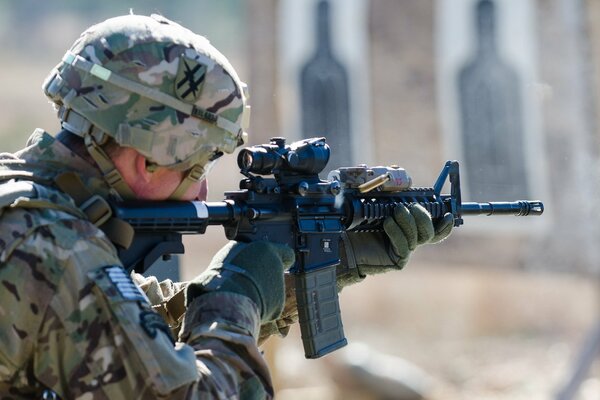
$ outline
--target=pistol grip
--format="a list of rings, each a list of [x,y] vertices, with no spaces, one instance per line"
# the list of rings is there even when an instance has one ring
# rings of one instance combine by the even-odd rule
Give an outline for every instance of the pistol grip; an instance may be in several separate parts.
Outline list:
[[[295,283],[298,313],[302,339],[306,358],[318,358],[346,345],[347,343],[343,330],[336,283],[336,265],[324,267],[304,272],[295,273]]]

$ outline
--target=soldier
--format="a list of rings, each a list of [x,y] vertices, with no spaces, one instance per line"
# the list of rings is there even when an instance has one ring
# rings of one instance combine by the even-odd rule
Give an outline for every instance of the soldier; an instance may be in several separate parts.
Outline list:
[[[226,58],[204,38],[163,17],[129,15],[110,19],[85,30],[44,82],[43,91],[56,106],[63,129],[55,136],[37,129],[20,152],[0,154],[0,393],[2,398],[122,399],[163,398],[269,398],[274,396],[268,369],[257,346],[261,324],[263,340],[294,320],[295,311],[289,303],[286,315],[280,317],[285,301],[283,271],[294,263],[292,249],[264,241],[249,244],[230,242],[216,255],[207,270],[189,283],[176,283],[128,275],[117,256],[116,245],[126,246],[131,239],[127,225],[112,216],[106,199],[181,200],[205,199],[207,173],[216,159],[246,142],[247,90]],[[402,268],[416,245],[440,240],[451,232],[451,217],[434,226],[427,212],[420,207],[400,208],[385,223],[387,233],[362,236],[368,247],[350,237],[345,238],[345,261],[340,268],[341,286],[363,279],[366,274]],[[185,304],[182,317],[170,305]]]

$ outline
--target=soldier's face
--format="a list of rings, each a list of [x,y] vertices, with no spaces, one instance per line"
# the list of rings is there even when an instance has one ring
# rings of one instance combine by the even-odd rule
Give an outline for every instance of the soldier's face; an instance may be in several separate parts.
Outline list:
[[[208,192],[208,184],[206,179],[195,183],[190,186],[184,195],[181,200],[187,201],[198,200],[202,201],[206,201]]]
[[[165,167],[157,167],[151,170],[148,170],[145,157],[133,149],[129,148],[124,148],[113,157],[113,161],[121,174],[124,180],[139,200],[166,200],[170,198],[187,174],[185,172],[173,170]],[[192,183],[184,194],[179,200],[189,201],[196,200],[206,200],[208,190],[208,186],[206,180]]]
[[[152,178],[139,190],[135,191],[139,198],[145,200],[165,200],[170,198],[170,197],[185,177],[185,173],[164,168],[159,167],[153,174]],[[183,195],[177,200],[185,201],[200,200],[205,202],[208,192],[208,185],[206,179],[192,184],[191,184]]]

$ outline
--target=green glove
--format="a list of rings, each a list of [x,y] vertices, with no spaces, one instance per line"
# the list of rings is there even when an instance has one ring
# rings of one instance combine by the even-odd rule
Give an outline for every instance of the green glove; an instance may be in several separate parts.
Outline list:
[[[430,215],[421,205],[413,204],[408,207],[399,204],[394,210],[394,215],[386,218],[383,224],[384,232],[359,233],[355,232],[348,232],[343,236],[341,257],[342,261],[338,271],[338,289],[360,281],[369,275],[402,269],[417,246],[428,243],[438,243],[447,237],[451,232],[453,225],[453,216],[449,212],[434,224]]]
[[[197,297],[208,292],[220,291],[240,294],[248,297],[256,303],[261,313],[261,322],[267,322],[278,318],[284,306],[284,271],[293,265],[295,256],[293,250],[284,245],[263,241],[248,243],[243,243],[231,241],[216,254],[208,268],[188,285],[186,295],[186,306]]]

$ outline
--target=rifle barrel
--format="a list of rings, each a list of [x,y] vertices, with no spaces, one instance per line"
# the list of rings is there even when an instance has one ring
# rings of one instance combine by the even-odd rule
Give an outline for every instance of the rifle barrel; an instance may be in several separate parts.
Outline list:
[[[542,201],[532,201],[518,200],[520,201],[508,202],[488,202],[484,203],[470,202],[465,202],[461,204],[461,215],[512,215],[517,216],[540,215],[544,212],[544,207]]]

